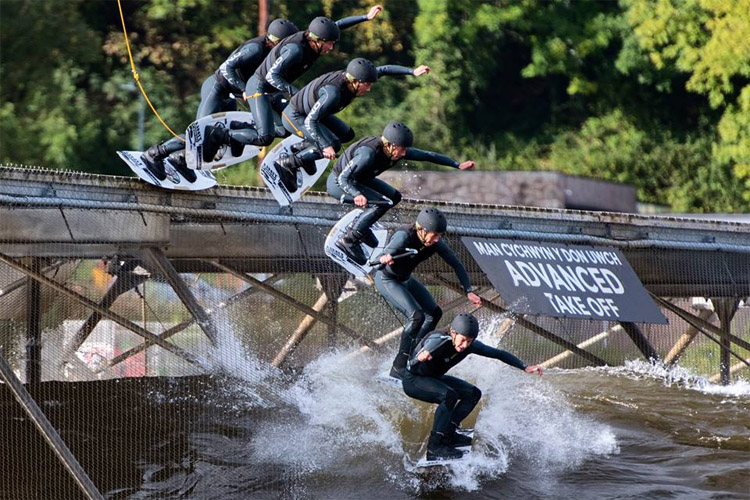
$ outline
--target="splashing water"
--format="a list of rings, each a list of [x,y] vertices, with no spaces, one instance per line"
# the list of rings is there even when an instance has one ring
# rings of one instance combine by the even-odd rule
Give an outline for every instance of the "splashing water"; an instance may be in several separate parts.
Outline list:
[[[405,435],[415,434],[425,441],[430,431],[435,406],[408,398],[401,389],[376,381],[373,376],[389,367],[390,357],[371,355],[354,356],[345,352],[332,352],[307,365],[301,378],[288,389],[285,398],[293,403],[297,411],[277,416],[276,421],[263,424],[252,444],[256,458],[286,464],[309,473],[324,473],[333,469],[339,474],[366,469],[368,477],[384,477],[403,488],[418,492],[442,488],[471,491],[481,488],[482,480],[502,477],[517,456],[535,464],[541,476],[552,470],[574,467],[591,456],[618,453],[618,447],[613,432],[606,426],[576,414],[562,395],[543,381],[494,360],[471,356],[450,373],[473,382],[485,392],[476,419],[477,431],[472,455],[467,459],[451,465],[436,473],[413,472],[409,476],[404,470],[404,455],[420,443],[411,443]],[[464,425],[470,425],[475,417],[471,416]]]

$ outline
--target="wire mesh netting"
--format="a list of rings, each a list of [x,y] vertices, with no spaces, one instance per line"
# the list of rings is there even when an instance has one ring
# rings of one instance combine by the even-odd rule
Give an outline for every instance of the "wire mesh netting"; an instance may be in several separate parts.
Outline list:
[[[210,493],[194,477],[208,471],[221,477],[225,459],[248,460],[249,451],[234,440],[202,442],[200,460],[194,460],[201,429],[226,425],[233,436],[255,434],[255,422],[273,421],[278,407],[291,405],[302,414],[309,402],[291,402],[307,368],[323,361],[341,369],[330,377],[363,371],[373,377],[388,370],[404,320],[365,278],[354,279],[322,255],[322,242],[330,228],[322,224],[221,221],[171,215],[176,240],[159,244],[117,246],[92,234],[83,242],[3,240],[0,268],[0,348],[5,359],[101,491],[111,498],[211,497],[235,493],[237,480],[227,467],[225,479],[214,482]],[[571,352],[554,338],[579,346],[612,367],[645,357],[632,338],[617,322],[527,316],[522,318],[508,311],[509,305],[486,281],[455,233],[446,238],[467,266],[487,305],[475,310],[461,294],[439,280],[459,283],[450,269],[419,269],[415,276],[426,285],[444,312],[438,326],[445,326],[459,312],[476,312],[483,342],[512,352],[527,363],[566,369],[589,367],[594,363]],[[81,493],[7,389],[0,404],[4,448],[1,461],[0,498],[75,498]],[[662,307],[668,325],[637,325],[661,359],[699,377],[717,379],[727,355],[716,342],[721,336]],[[750,311],[745,296],[661,296],[670,303],[745,342],[750,342]],[[243,493],[255,491],[258,498],[296,498],[294,475],[300,470],[269,461],[241,480]],[[45,212],[46,224],[66,226],[76,215],[62,209]],[[665,274],[680,275],[686,264],[678,259],[660,264]],[[386,220],[390,224],[408,221],[413,212],[393,210]],[[740,378],[747,365],[731,356],[731,374]],[[730,345],[732,352],[747,360],[750,352],[735,342]],[[718,311],[731,319],[731,326],[721,323]],[[653,248],[649,258],[659,261],[660,249]],[[703,281],[712,283],[707,270]],[[13,224],[6,216],[0,224]],[[199,257],[190,253],[200,246]]]

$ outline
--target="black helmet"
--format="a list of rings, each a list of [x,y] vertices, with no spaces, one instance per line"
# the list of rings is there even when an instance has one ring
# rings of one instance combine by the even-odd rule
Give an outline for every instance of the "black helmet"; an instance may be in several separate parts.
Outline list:
[[[418,225],[428,231],[439,233],[444,233],[447,228],[447,220],[444,214],[439,210],[435,208],[426,208],[421,211],[417,217],[416,221]]]
[[[269,24],[267,31],[267,35],[271,41],[276,42],[298,32],[298,28],[294,24],[294,23],[286,19],[275,19]]]
[[[460,334],[468,338],[475,339],[479,332],[479,327],[478,320],[473,315],[466,313],[461,313],[454,318],[450,327],[455,333]]]
[[[387,124],[383,131],[382,136],[390,143],[397,146],[407,147],[411,147],[413,143],[413,135],[410,129],[405,125],[403,123],[394,121]]]
[[[337,24],[329,18],[323,17],[317,17],[309,24],[308,31],[314,40],[331,41],[335,42],[339,40],[340,36],[340,30]]]
[[[375,82],[377,79],[377,69],[371,61],[363,58],[355,58],[348,63],[346,72],[349,77],[360,82],[371,83]]]

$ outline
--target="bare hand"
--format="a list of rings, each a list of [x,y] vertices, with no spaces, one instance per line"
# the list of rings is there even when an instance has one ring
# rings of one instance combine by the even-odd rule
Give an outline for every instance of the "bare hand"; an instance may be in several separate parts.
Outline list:
[[[379,259],[381,264],[387,265],[391,265],[395,262],[391,254],[384,254]]]
[[[424,65],[420,65],[420,66],[413,70],[413,75],[418,77],[428,73],[430,72],[430,68],[428,66]]]
[[[376,5],[370,9],[366,17],[367,17],[368,20],[371,20],[377,16],[383,9],[384,8],[380,5]]]
[[[540,376],[544,373],[541,367],[537,365],[533,365],[531,366],[526,367],[525,372],[528,373],[536,373]]]
[[[333,147],[329,146],[325,148],[324,148],[322,152],[323,156],[327,159],[331,160],[336,158],[336,153]]]
[[[458,167],[459,170],[463,170],[474,169],[475,167],[475,162],[470,160],[468,161],[462,162]]]
[[[423,349],[418,355],[417,357],[418,361],[422,362],[433,359],[429,351]]]
[[[469,292],[467,295],[467,299],[475,306],[481,306],[482,302],[481,298],[473,292]]]
[[[365,207],[367,204],[367,199],[363,194],[362,196],[361,194],[354,197],[354,204],[359,207]]]

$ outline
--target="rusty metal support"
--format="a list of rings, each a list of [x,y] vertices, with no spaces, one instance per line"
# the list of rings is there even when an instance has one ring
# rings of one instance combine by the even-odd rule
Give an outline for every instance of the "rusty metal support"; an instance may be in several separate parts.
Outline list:
[[[566,340],[559,337],[536,324],[522,317],[516,315],[516,323],[538,335],[569,350],[590,362],[598,366],[605,366],[609,364],[602,359],[580,348],[574,344]],[[435,282],[452,289],[463,295],[463,289],[457,284],[453,283],[438,275],[432,275],[431,279]],[[503,314],[508,314],[512,312],[490,301],[483,300],[484,307],[489,310]]]
[[[342,293],[348,277],[344,274],[337,274],[335,275],[319,275],[318,279],[325,294],[328,300],[324,309],[327,315],[334,320],[334,324],[338,324],[338,300]],[[336,326],[328,324],[328,348],[333,349],[336,345]]]
[[[744,349],[750,350],[750,343],[725,331],[698,317],[685,311],[672,303],[653,294],[650,295],[660,304],[679,316],[685,321],[695,327],[708,338],[721,346],[721,340],[714,337],[712,333],[719,336],[726,335],[728,339],[735,343]],[[729,354],[734,356],[746,365],[750,367],[750,362],[729,349]]]
[[[205,363],[201,359],[190,353],[158,337],[152,333],[136,324],[100,306],[91,300],[40,274],[35,272],[30,268],[18,262],[4,254],[0,253],[0,261],[21,272],[31,277],[35,280],[69,297],[129,330],[130,330],[142,337],[153,341],[174,354],[185,359],[194,364],[205,367]]]
[[[87,499],[92,500],[103,500],[104,498],[88,476],[83,468],[39,407],[36,402],[16,376],[4,356],[0,352],[0,376],[28,416],[37,428]]]
[[[26,382],[32,384],[36,384],[41,382],[42,363],[41,358],[42,340],[41,342],[42,318],[42,301],[40,284],[31,277],[27,277],[26,296],[26,319],[27,323],[26,342]],[[31,269],[35,272],[40,272],[41,268],[39,258],[31,258]]]
[[[182,302],[213,345],[216,346],[218,336],[216,328],[211,319],[189,289],[162,251],[154,246],[143,250],[147,260],[155,266],[159,273],[166,279]]]
[[[348,327],[335,321],[327,316],[315,311],[305,304],[285,294],[247,274],[220,263],[219,261],[211,260],[209,262],[217,268],[233,275],[247,282],[257,286],[271,295],[284,301],[306,314],[328,325],[334,326],[348,336],[375,350],[379,350],[379,346],[370,340],[364,337]]]
[[[10,283],[0,290],[0,298],[7,296],[12,292],[22,287],[28,283],[27,278],[23,277],[11,283]],[[56,270],[63,265],[66,261],[62,260],[58,260],[50,265],[44,268],[40,271],[43,275],[50,271]]]
[[[147,276],[130,272],[137,266],[137,262],[133,261],[129,261],[116,273],[116,280],[110,287],[100,301],[99,305],[104,308],[109,309],[119,296],[136,287],[149,278]],[[95,328],[102,317],[100,314],[94,311],[85,321],[73,338],[70,343],[69,348],[71,352],[77,351]]]
[[[737,310],[739,303],[739,299],[735,298],[721,298],[717,299],[713,298],[711,300],[713,304],[721,326],[720,345],[720,363],[721,385],[728,385],[731,381],[731,376],[730,372],[731,364],[731,360],[730,356],[731,350],[731,342],[730,333],[732,320]]]
[[[136,355],[154,345],[155,342],[145,339],[143,343],[117,356],[108,362],[106,369],[109,369],[131,357]],[[166,339],[184,330],[195,322],[195,318],[193,317],[174,326],[158,334],[159,338]],[[228,299],[226,303],[220,304],[217,310],[221,310],[229,306],[234,304],[250,295],[257,293],[260,289],[253,287],[242,291]],[[268,284],[272,284],[282,278],[276,276],[271,276],[262,282]],[[213,311],[207,310],[208,314],[213,314]]]
[[[625,332],[628,335],[647,361],[658,361],[660,357],[658,353],[635,323],[629,322],[619,322]]]

